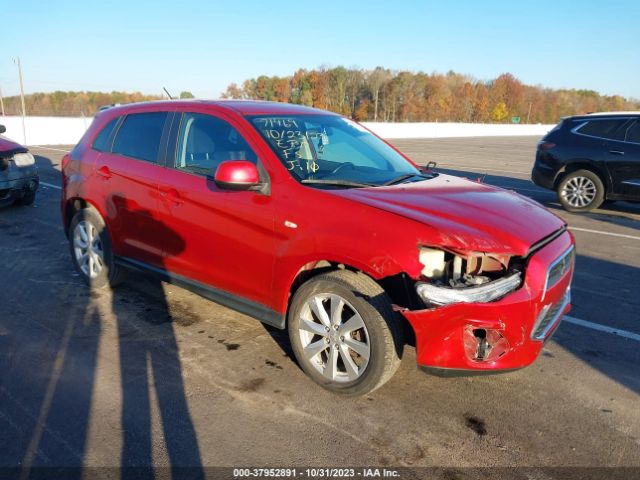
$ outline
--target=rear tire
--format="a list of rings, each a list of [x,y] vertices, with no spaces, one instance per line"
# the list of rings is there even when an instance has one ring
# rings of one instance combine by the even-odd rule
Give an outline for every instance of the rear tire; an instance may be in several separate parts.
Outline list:
[[[566,210],[572,212],[583,212],[590,211],[598,207],[603,203],[605,195],[605,187],[598,175],[589,170],[582,169],[566,174],[558,185],[556,190],[559,201]]]
[[[75,214],[70,224],[68,236],[71,255],[75,268],[85,282],[93,289],[101,289],[109,286],[113,287],[122,282],[124,275],[123,269],[115,264],[109,234],[102,218],[94,211],[90,209],[82,209]]]
[[[380,285],[364,274],[345,270],[338,270],[313,277],[299,288],[292,299],[288,315],[288,329],[292,348],[300,366],[315,382],[328,390],[345,395],[363,395],[380,387],[392,377],[400,363],[404,342],[401,323],[391,308],[391,301]]]

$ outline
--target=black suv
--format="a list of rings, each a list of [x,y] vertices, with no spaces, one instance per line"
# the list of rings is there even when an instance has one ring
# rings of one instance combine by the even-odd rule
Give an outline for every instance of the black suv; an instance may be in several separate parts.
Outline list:
[[[592,114],[565,118],[539,142],[532,174],[532,180],[536,185],[556,191],[560,202],[566,210],[576,212],[587,211],[597,208],[606,200],[619,200],[640,201],[640,112],[613,112]]]

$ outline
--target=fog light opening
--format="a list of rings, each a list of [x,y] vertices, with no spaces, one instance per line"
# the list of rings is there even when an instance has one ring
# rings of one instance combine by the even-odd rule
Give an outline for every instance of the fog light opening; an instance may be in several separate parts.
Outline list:
[[[486,362],[495,361],[507,353],[510,348],[508,341],[498,330],[492,329],[477,328],[473,326],[469,325],[464,328],[464,346],[467,357],[474,362]]]
[[[475,338],[477,339],[478,343],[476,351],[475,359],[481,361],[485,359],[489,354],[492,347],[488,342],[486,336],[486,330],[482,329],[474,329],[473,332]]]

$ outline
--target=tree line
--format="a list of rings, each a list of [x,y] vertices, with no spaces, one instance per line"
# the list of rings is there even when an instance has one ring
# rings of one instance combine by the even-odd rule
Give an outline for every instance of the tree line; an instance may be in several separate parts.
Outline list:
[[[451,71],[445,74],[388,70],[381,67],[370,70],[340,67],[333,68],[300,69],[290,76],[281,77],[264,75],[244,81],[241,86],[231,83],[223,94],[223,98],[265,100],[300,104],[333,111],[363,121],[408,122],[494,122],[499,123],[515,121],[534,123],[556,123],[560,117],[599,111],[640,110],[640,101],[626,99],[618,95],[601,95],[593,90],[553,89],[524,84],[508,72],[492,80],[482,81]]]
[[[164,97],[157,95],[146,95],[139,92],[130,93],[114,91],[109,93],[105,92],[94,92],[57,91],[49,93],[37,93],[25,95],[25,109],[28,116],[93,116],[101,106],[113,104],[123,104],[146,101],[159,100]],[[22,111],[20,96],[3,97],[4,110],[6,115],[21,115]],[[182,91],[179,98],[194,98],[191,92]]]
[[[522,123],[556,123],[560,117],[599,111],[640,110],[640,101],[616,95],[601,95],[593,90],[555,89],[526,85],[509,73],[503,74],[492,80],[482,81],[450,71],[446,74],[402,71],[394,71],[380,67],[368,70],[340,67],[332,68],[300,69],[290,76],[261,76],[244,81],[241,86],[231,83],[221,97],[236,99],[256,99],[300,104],[333,111],[361,121],[412,122],[446,122],[507,123],[517,116]],[[40,116],[93,116],[99,107],[110,104],[119,104],[163,99],[161,95],[146,95],[139,92],[73,92],[56,91],[49,93],[35,93],[24,96],[27,115]],[[5,115],[21,115],[20,96],[12,96],[3,98]],[[179,98],[194,98],[190,92],[182,91]]]

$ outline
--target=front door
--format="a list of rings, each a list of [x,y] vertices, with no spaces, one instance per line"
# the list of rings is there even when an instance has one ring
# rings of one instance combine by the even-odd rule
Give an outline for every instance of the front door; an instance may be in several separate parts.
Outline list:
[[[269,305],[275,252],[274,225],[274,203],[271,196],[252,191],[232,191],[219,189],[212,180],[217,166],[225,160],[247,160],[255,163],[260,162],[254,150],[230,121],[214,115],[199,113],[184,113],[174,123],[175,155],[168,154],[168,167],[173,160],[173,172],[159,183],[161,209],[163,222],[171,227],[184,242],[184,248],[177,252],[167,251],[165,263],[169,271],[234,295],[265,305]]]

